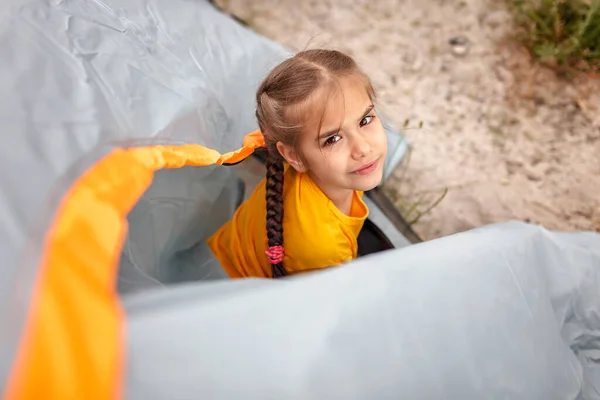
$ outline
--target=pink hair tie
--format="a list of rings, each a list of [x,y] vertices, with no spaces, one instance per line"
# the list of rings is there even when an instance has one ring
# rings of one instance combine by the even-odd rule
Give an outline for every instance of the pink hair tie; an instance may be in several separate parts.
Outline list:
[[[278,264],[282,262],[284,257],[284,250],[282,246],[278,245],[279,246],[273,246],[266,249],[266,253],[268,257],[271,264]]]

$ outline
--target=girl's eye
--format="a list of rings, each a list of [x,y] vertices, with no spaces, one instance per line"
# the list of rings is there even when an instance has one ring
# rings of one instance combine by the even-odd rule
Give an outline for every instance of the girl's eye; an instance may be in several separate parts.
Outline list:
[[[330,137],[324,142],[324,145],[329,146],[327,145],[332,145],[339,141],[341,138],[342,137],[338,135],[334,135]]]
[[[367,125],[371,123],[374,118],[374,116],[370,115],[368,116],[367,116],[360,121],[360,125],[361,127]]]

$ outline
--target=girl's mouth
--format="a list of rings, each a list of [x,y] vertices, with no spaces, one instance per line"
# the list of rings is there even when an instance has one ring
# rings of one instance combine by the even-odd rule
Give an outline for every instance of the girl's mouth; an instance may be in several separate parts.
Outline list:
[[[377,169],[379,163],[379,159],[377,159],[365,165],[364,165],[358,169],[352,172],[352,174],[359,175],[367,175],[373,172]]]

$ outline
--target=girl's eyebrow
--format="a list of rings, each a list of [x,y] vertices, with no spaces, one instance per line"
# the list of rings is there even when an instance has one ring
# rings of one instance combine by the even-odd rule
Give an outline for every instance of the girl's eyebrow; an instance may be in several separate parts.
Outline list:
[[[327,138],[336,134],[341,130],[338,128],[323,132],[317,137],[317,141],[320,140]]]
[[[339,128],[335,128],[321,133],[317,138],[317,141],[320,140],[327,138],[336,134],[341,130]],[[365,110],[361,117],[357,120],[360,122],[363,119],[374,109],[374,105],[370,104]]]
[[[370,104],[365,110],[365,111],[362,116],[358,119],[359,122],[363,119],[374,109],[374,105],[372,104]]]

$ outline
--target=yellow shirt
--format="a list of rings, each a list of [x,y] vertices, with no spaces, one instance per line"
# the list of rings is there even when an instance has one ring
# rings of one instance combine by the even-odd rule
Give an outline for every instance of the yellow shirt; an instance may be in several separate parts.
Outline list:
[[[284,179],[283,208],[284,212],[283,227],[284,266],[288,274],[334,266],[355,258],[357,254],[357,237],[368,214],[368,209],[362,198],[363,193],[355,190],[350,215],[343,214],[311,179],[308,175],[296,172],[293,168],[286,168]],[[265,178],[256,188],[249,199],[240,206],[231,220],[208,239],[208,244],[226,272],[231,278],[254,277],[272,277],[271,265],[265,253],[268,243],[266,232],[266,221]]]

